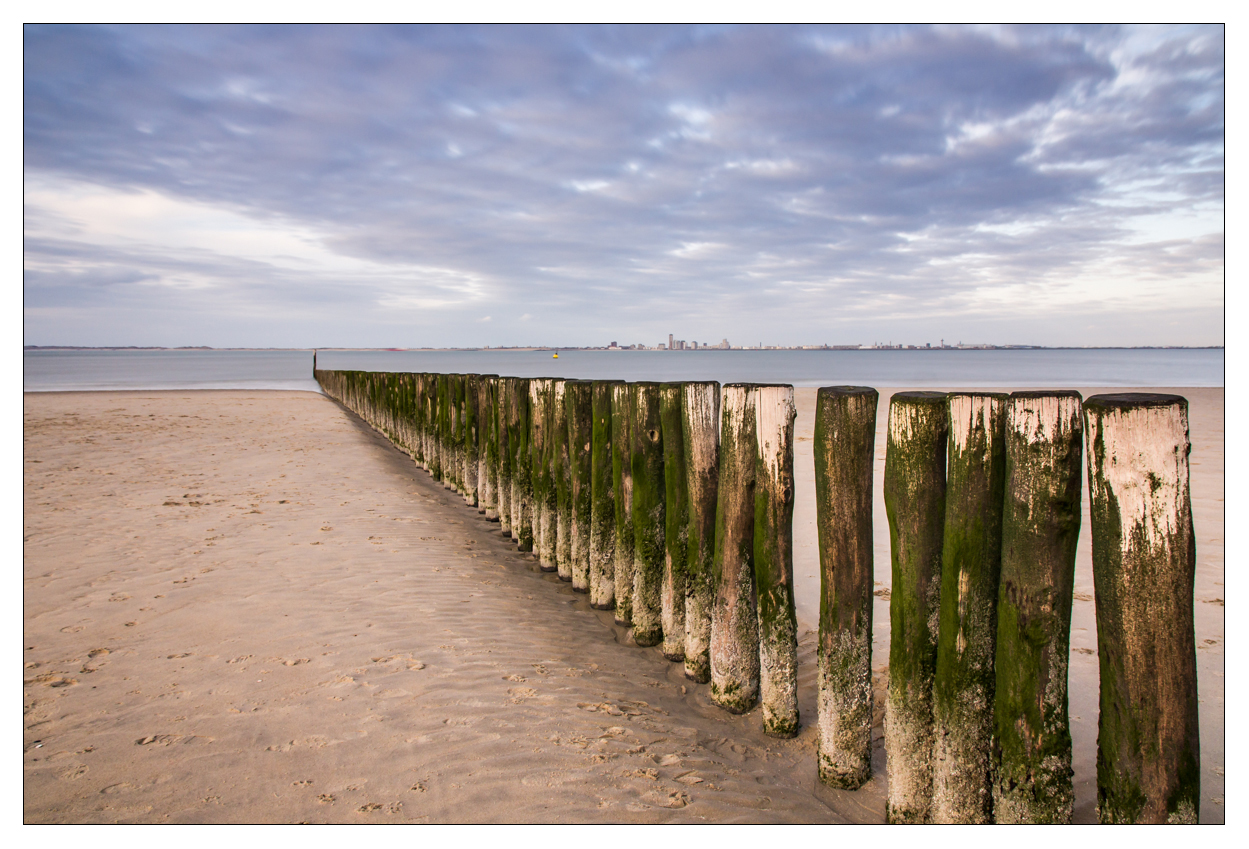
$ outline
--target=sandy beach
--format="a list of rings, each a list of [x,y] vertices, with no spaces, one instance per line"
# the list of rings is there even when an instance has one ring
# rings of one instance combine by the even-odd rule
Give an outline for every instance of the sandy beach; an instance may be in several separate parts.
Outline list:
[[[799,389],[796,452],[795,569],[800,627],[800,735],[784,742],[761,734],[758,712],[731,717],[655,649],[637,648],[611,618],[512,546],[490,523],[352,414],[318,393],[238,391],[27,393],[24,402],[24,820],[29,823],[168,822],[637,822],[883,822],[886,780],[880,728],[888,650],[889,548],[880,482],[888,395],[883,389],[877,425],[875,667],[878,671],[874,779],[855,794],[825,789],[815,778],[815,645],[819,581],[811,436],[815,389]],[[1223,389],[1172,389],[1190,400],[1192,493],[1197,545],[1196,619],[1201,706],[1203,823],[1224,821],[1224,476]],[[1090,547],[1084,530],[1077,561],[1070,684],[1077,822],[1095,822],[1097,665]]]

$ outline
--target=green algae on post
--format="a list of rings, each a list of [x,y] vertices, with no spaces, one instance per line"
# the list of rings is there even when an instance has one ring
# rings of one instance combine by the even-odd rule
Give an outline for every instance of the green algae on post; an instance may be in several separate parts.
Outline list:
[[[688,382],[683,385],[682,397],[683,419],[682,432],[687,480],[688,520],[685,616],[685,676],[704,685],[710,681],[710,643],[711,619],[715,601],[714,568],[719,469],[720,384],[714,382]]]
[[[657,646],[663,638],[661,604],[665,556],[665,485],[660,393],[660,387],[658,383],[642,382],[634,385],[634,416],[632,434],[632,483],[634,538],[634,585],[632,618],[634,641],[641,646]]]
[[[520,552],[533,551],[534,539],[534,517],[531,455],[529,441],[531,413],[529,379],[515,378],[509,413],[509,448],[512,459],[512,534]]]
[[[688,486],[683,433],[684,420],[682,383],[665,383],[660,386],[660,416],[662,428],[664,483],[665,549],[660,603],[663,637],[662,652],[669,661],[680,662],[684,660],[685,642],[685,605],[687,561],[687,542],[689,531]]]
[[[569,493],[571,581],[574,591],[584,593],[590,592],[590,530],[592,514],[592,483],[591,450],[593,417],[592,412],[592,382],[584,380],[570,380],[565,383],[565,398],[567,426]]]
[[[479,446],[478,441],[478,406],[480,395],[480,376],[475,374],[465,374],[464,379],[464,414],[462,474],[464,499],[469,506],[478,507]]]
[[[615,623],[625,626],[632,626],[633,598],[633,551],[634,543],[632,483],[632,431],[634,415],[634,392],[632,384],[622,383],[612,384],[612,462],[615,517],[615,554],[614,563]]]
[[[1003,504],[1001,572],[999,585],[994,704],[997,762],[993,785],[993,812],[996,823],[1070,823],[1073,809],[1072,758],[1067,696],[1070,628],[1075,558],[1080,525],[1082,426],[1080,394],[1073,392],[1015,392],[1009,400],[1006,425],[1006,480]]]
[[[794,463],[793,440],[796,411],[793,386],[789,385],[766,385],[754,387],[756,451],[754,550],[753,562],[759,635],[760,691],[764,733],[777,737],[792,737],[798,733],[799,715],[797,703],[797,626],[794,601],[792,520],[794,507]]]
[[[949,425],[945,520],[942,559],[939,632],[933,699],[934,725],[933,823],[976,824],[992,822],[991,767],[996,622],[1001,556],[1002,507],[1005,481],[1005,426],[1008,395],[995,393],[952,393],[948,398]]]
[[[592,608],[603,610],[615,609],[616,513],[613,462],[613,406],[614,388],[621,381],[593,381],[591,393],[592,421],[590,466],[591,482],[590,555],[590,603]]]
[[[1088,436],[1087,458],[1100,678],[1098,753],[1098,812],[1101,823],[1198,823],[1200,804],[1200,762],[1194,614],[1195,547],[1189,484],[1188,400],[1176,395],[1126,393],[1092,396],[1083,405]]]
[[[497,498],[501,533],[505,536],[512,536],[512,470],[513,462],[509,446],[509,413],[512,408],[512,397],[515,391],[515,377],[500,377],[497,386],[496,400],[497,410]]]
[[[727,384],[723,391],[713,584],[715,592],[709,647],[712,701],[732,713],[745,713],[757,705],[759,691],[759,657],[758,624],[755,606],[754,555],[756,442],[753,386],[748,384]]]
[[[559,579],[568,582],[572,581],[572,511],[568,421],[565,395],[567,381],[560,379],[553,382],[551,417],[552,421],[550,450],[552,479],[555,497],[554,505],[555,560]]]
[[[879,396],[875,388],[838,386],[820,388],[817,393],[813,445],[815,465],[816,511],[821,574],[821,591],[817,685],[817,770],[820,781],[832,787],[855,791],[870,779],[873,708],[871,657],[873,606],[873,478],[876,418]]]
[[[932,800],[933,715],[932,692],[936,663],[945,494],[946,452],[948,417],[944,392],[895,392],[890,405],[883,493],[890,532],[892,575],[890,607],[891,635],[885,733],[888,780],[887,820],[892,823],[929,823]]]
[[[554,480],[552,474],[552,401],[555,378],[530,378],[529,383],[529,397],[531,410],[530,425],[530,449],[532,481],[534,550],[538,557],[540,570],[544,572],[556,572],[555,551],[555,501]]]
[[[498,439],[497,435],[498,421],[497,395],[499,375],[480,375],[479,418],[480,447],[479,452],[479,511],[485,514],[488,520],[495,521],[499,519],[498,504]]]

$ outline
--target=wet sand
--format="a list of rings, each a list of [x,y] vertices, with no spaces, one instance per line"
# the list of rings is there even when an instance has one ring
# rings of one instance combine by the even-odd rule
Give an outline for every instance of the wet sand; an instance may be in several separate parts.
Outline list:
[[[492,524],[341,407],[314,393],[249,391],[42,393],[25,395],[24,819],[35,822],[882,822],[885,782],[878,702],[873,781],[855,794],[826,790],[814,780],[815,630],[818,583],[810,435],[814,390],[799,390],[795,564],[800,623],[800,735],[782,742],[761,735],[758,715],[727,716],[654,649],[637,648],[611,619],[510,545]],[[1203,821],[1223,821],[1223,766],[1223,390],[1179,390],[1192,401],[1194,519],[1198,537],[1197,632],[1202,725]],[[1085,533],[1077,569],[1071,681],[1078,820],[1092,821],[1097,689],[1091,570]],[[875,666],[883,671],[888,646],[888,536],[877,482]]]

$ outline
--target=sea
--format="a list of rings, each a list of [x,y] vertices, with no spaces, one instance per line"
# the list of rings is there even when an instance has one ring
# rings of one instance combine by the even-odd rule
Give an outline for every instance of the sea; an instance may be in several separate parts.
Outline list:
[[[317,351],[318,368],[376,371],[474,373],[513,376],[669,382],[695,380],[790,384],[800,388],[832,385],[993,390],[1098,387],[1224,387],[1225,368],[1224,349],[1109,349],[735,350],[651,351],[566,350],[330,350]],[[23,386],[27,392],[188,389],[263,389],[320,391],[312,376],[313,350],[281,349],[25,349]]]

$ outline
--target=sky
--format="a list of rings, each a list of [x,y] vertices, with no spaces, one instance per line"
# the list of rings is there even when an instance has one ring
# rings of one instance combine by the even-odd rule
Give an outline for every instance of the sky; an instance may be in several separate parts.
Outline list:
[[[24,334],[26,344],[282,347],[422,347],[654,345],[669,338],[738,345],[884,344],[1217,345],[1224,344],[1224,27],[552,27],[51,26],[24,27]]]

